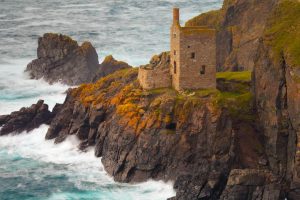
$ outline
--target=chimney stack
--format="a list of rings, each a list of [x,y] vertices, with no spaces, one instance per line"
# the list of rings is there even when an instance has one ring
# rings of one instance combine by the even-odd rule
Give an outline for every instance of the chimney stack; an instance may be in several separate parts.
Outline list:
[[[179,23],[180,17],[180,13],[179,8],[173,8],[173,24],[174,24],[180,25],[180,21]]]

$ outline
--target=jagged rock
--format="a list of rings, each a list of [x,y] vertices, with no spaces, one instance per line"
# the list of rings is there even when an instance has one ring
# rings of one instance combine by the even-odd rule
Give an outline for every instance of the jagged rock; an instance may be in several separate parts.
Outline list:
[[[78,85],[83,83],[87,83],[95,81],[102,77],[121,69],[127,68],[131,67],[125,62],[117,61],[111,56],[106,57],[103,63],[99,65],[98,56],[95,49],[90,42],[84,42],[80,47],[77,42],[69,37],[61,34],[46,33],[44,36],[39,38],[37,52],[37,56],[38,58],[29,63],[26,69],[32,79],[38,79],[43,78],[50,83],[60,82],[69,85]]]
[[[22,108],[18,111],[14,112],[9,115],[0,116],[0,124],[2,127],[0,131],[0,135],[6,135],[10,133],[20,133],[24,131],[28,132],[34,129],[39,127],[42,124],[49,124],[51,120],[54,116],[55,115],[48,110],[48,106],[46,103],[45,105],[43,100],[39,100],[36,104],[34,104],[30,107],[26,108]]]
[[[275,200],[284,199],[283,189],[277,177],[274,176],[271,172],[266,170],[248,169],[235,169],[231,171],[229,176],[225,190],[224,190],[220,199],[226,200],[255,199],[270,199]]]
[[[99,66],[98,72],[97,70],[95,77],[94,75],[93,82],[94,82],[101,78],[102,77],[106,76],[118,70],[130,68],[132,67],[126,63],[122,61],[118,61],[114,59],[112,55],[108,55],[104,60]]]
[[[31,78],[36,79],[44,78],[47,82],[52,83],[57,82],[61,82],[68,85],[77,85],[83,83],[91,82],[92,78],[99,68],[98,60],[98,56],[94,47],[88,42],[84,42],[80,47],[76,41],[67,36],[58,34],[46,33],[43,37],[39,38],[38,44],[37,55],[37,59],[28,64],[26,71],[29,73]]]

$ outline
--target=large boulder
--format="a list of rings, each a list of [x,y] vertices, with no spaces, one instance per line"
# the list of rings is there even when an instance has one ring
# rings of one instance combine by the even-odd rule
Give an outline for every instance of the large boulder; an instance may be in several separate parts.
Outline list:
[[[118,70],[131,67],[127,63],[115,60],[112,56],[106,57],[103,63],[99,65],[97,52],[90,42],[84,42],[80,47],[77,42],[68,36],[59,34],[47,33],[44,36],[39,38],[37,52],[37,56],[38,58],[29,63],[26,69],[32,79],[38,79],[43,78],[51,84],[58,82],[69,85],[78,85],[84,83],[89,83],[98,80],[98,79]]]

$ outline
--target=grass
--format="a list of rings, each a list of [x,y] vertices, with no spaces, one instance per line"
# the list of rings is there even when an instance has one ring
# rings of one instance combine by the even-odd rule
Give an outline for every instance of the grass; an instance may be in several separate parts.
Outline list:
[[[155,89],[147,90],[147,93],[151,95],[160,95],[166,93],[170,93],[174,92],[174,89],[170,88],[157,88]]]
[[[230,81],[234,80],[238,81],[249,82],[251,81],[251,71],[243,71],[241,72],[221,72],[217,73],[216,77],[218,78],[216,79],[224,79]]]
[[[219,108],[226,108],[234,121],[235,120],[250,122],[255,120],[255,115],[253,111],[252,100],[253,100],[253,96],[250,92],[242,93],[221,92],[216,96],[215,102],[216,104]]]
[[[185,26],[207,26],[211,28],[216,28],[214,29],[218,30],[221,28],[221,24],[224,14],[224,13],[230,5],[231,7],[231,5],[236,2],[233,0],[224,0],[222,8],[218,10],[214,10],[204,13],[201,14],[191,19],[186,22]]]
[[[275,59],[280,60],[283,55],[287,56],[289,61],[291,62],[290,64],[295,67],[295,66],[300,67],[300,2],[297,0],[283,0],[278,6],[275,10],[271,17],[269,21],[269,28],[266,29],[265,34],[265,39],[272,48],[275,54]]]
[[[214,10],[206,13],[200,14],[200,15],[195,17],[191,19],[186,22],[185,26],[209,26],[207,27],[218,29],[220,24],[221,16],[221,10]]]

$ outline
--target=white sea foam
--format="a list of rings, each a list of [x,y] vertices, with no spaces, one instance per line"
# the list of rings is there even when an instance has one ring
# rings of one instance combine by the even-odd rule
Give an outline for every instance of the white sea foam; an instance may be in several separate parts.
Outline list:
[[[24,72],[26,65],[30,61],[26,60],[18,60],[10,61],[10,63],[4,64],[0,64],[0,114],[8,114],[13,111],[19,110],[22,106],[29,106],[34,103],[41,99],[45,100],[45,103],[49,104],[49,109],[52,109],[56,103],[62,103],[64,100],[66,95],[65,92],[68,87],[64,85],[60,84],[54,84],[51,86],[43,80],[31,80]]]
[[[66,141],[60,144],[54,144],[53,141],[46,141],[44,138],[48,128],[49,127],[43,124],[40,128],[36,129],[29,133],[23,133],[19,135],[2,136],[0,142],[0,149],[6,149],[10,155],[20,155],[24,158],[29,158],[37,161],[65,166],[66,170],[57,171],[51,172],[53,176],[54,173],[61,174],[62,173],[68,176],[69,181],[73,181],[77,188],[93,191],[91,194],[85,194],[84,199],[89,199],[88,195],[96,196],[100,199],[119,200],[162,200],[175,195],[175,193],[172,187],[172,183],[166,183],[159,181],[149,181],[144,183],[131,185],[132,184],[127,184],[115,183],[111,177],[105,172],[100,160],[101,159],[94,156],[94,151],[91,147],[87,152],[82,152],[78,150],[77,146],[79,143],[78,139],[74,136],[68,137]],[[49,199],[57,200],[68,199],[80,199],[80,194],[61,191],[56,191]],[[36,177],[37,180],[42,177]],[[22,185],[18,185],[18,187],[22,187]]]

